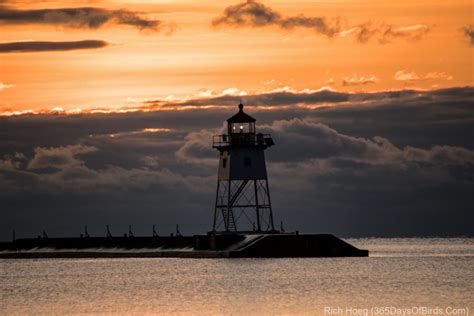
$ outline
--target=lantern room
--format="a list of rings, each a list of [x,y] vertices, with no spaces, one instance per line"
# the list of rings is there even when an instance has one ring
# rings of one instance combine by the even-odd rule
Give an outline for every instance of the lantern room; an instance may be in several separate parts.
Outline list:
[[[243,105],[241,102],[239,105],[239,112],[237,113],[227,120],[228,126],[228,133],[229,135],[242,133],[247,134],[255,134],[255,119],[243,111]]]

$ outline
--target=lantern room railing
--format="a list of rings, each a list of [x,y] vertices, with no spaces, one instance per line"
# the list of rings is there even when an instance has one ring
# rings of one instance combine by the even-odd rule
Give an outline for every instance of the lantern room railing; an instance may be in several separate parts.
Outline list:
[[[273,146],[274,142],[270,134],[238,133],[234,133],[229,135],[217,135],[213,136],[213,148],[221,149],[233,146],[244,147],[258,147],[265,148]]]

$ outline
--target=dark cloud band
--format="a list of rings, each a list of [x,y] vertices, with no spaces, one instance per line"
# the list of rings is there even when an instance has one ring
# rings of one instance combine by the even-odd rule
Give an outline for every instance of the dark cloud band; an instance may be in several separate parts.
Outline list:
[[[81,41],[54,42],[48,41],[32,41],[18,42],[0,43],[0,53],[10,53],[33,52],[56,51],[64,51],[86,49],[93,49],[102,48],[108,45],[108,43],[104,41],[98,40],[85,40]]]
[[[21,24],[41,24],[60,25],[65,27],[78,28],[85,28],[96,29],[101,27],[108,23],[132,26],[142,30],[147,30],[158,31],[162,29],[164,25],[162,21],[147,19],[140,16],[136,12],[125,10],[108,10],[100,8],[89,7],[73,8],[40,9],[36,10],[18,10],[0,5],[0,24],[10,24],[14,25]]]
[[[354,93],[340,92],[329,90],[303,91],[277,91],[245,95],[243,98],[246,104],[256,106],[273,106],[315,105],[320,104],[332,105],[351,103],[372,103],[377,104],[403,100],[406,102],[423,102],[426,97],[438,92],[440,96],[446,97],[451,94],[465,93],[465,91],[472,91],[472,87],[464,88],[452,88],[429,91],[406,90],[374,92],[373,93],[365,92]],[[226,106],[238,104],[243,96],[235,95],[223,95],[214,97],[190,99],[183,101],[170,102],[161,100],[145,101],[145,107],[173,108],[178,106],[181,107],[195,107],[212,105],[219,106]],[[365,83],[375,82],[378,79],[370,77],[355,78],[349,77],[349,80]]]

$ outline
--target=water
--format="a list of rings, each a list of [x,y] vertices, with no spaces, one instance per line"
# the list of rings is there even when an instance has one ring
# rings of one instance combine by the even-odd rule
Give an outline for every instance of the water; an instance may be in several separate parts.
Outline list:
[[[0,314],[10,315],[119,314],[145,315],[150,314],[253,315],[382,315],[375,307],[387,307],[393,314],[408,309],[418,315],[434,315],[438,311],[466,316],[466,311],[458,308],[468,308],[470,314],[474,313],[474,239],[356,239],[348,241],[357,246],[371,250],[370,258],[257,259],[67,259],[0,260]]]

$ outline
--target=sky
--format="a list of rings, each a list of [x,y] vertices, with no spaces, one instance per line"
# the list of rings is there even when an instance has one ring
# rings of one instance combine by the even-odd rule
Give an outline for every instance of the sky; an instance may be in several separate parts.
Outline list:
[[[53,236],[78,235],[85,224],[92,234],[102,235],[107,224],[121,234],[133,223],[137,234],[150,234],[152,222],[164,233],[172,232],[177,222],[185,234],[201,233],[210,229],[215,191],[218,153],[211,148],[212,135],[221,133],[225,119],[236,112],[241,99],[247,112],[257,119],[257,130],[272,133],[276,145],[265,153],[276,222],[283,221],[289,230],[332,233],[344,236],[473,236],[474,174],[473,51],[474,41],[473,7],[471,1],[374,1],[370,0],[290,1],[34,1],[0,0],[0,234],[0,240],[9,240],[13,229],[19,237],[33,237],[45,229]]]

